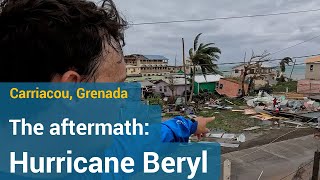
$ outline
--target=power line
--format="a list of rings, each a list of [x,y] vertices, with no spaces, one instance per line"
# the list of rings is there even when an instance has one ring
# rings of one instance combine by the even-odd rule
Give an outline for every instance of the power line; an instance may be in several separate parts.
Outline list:
[[[308,10],[293,11],[276,13],[262,14],[248,15],[238,16],[221,17],[213,18],[195,19],[178,20],[166,21],[151,22],[133,23],[128,25],[136,26],[145,25],[164,24],[180,23],[191,22],[197,22],[208,21],[225,20],[236,19],[249,18],[260,17],[273,16],[284,15],[293,14],[304,13],[320,11],[320,9],[312,9]]]
[[[288,65],[286,66],[291,66],[304,65],[306,63],[297,63],[293,65]]]
[[[207,65],[209,66],[212,65],[210,66],[215,65],[227,65],[244,64],[244,62],[227,62],[229,63],[225,63],[211,64],[201,64],[203,65]],[[275,59],[270,59],[262,60],[252,61],[253,63],[262,62],[269,62],[280,61],[284,58],[277,58]],[[320,56],[320,54],[313,54],[309,55],[305,55],[301,56],[290,57],[293,59],[298,59],[312,57],[316,56]],[[190,66],[199,66],[197,65],[187,65]],[[302,64],[304,63],[301,63],[298,65]]]
[[[310,57],[319,56],[320,54],[314,54],[310,55],[307,55],[295,57],[292,57],[293,59],[296,58],[296,59]],[[254,63],[257,62],[265,62],[276,61],[280,61],[283,59],[272,59],[270,60],[266,60],[254,61]],[[243,62],[234,62],[230,63],[226,63],[215,64],[213,65],[218,65],[235,64],[243,64]],[[200,73],[198,74],[205,75],[214,75],[217,73],[208,72],[210,73],[204,72],[206,73]],[[225,73],[233,72],[233,70],[222,70],[224,71],[220,71],[218,72]],[[295,66],[302,65],[306,64],[303,62],[301,63],[296,63]],[[199,65],[187,65],[191,67],[197,66],[201,66]],[[201,64],[204,65],[212,66],[212,64]],[[290,64],[288,64],[290,65],[286,65],[286,67],[294,66]],[[171,74],[175,74],[175,73],[171,73]],[[275,68],[278,66],[273,67]],[[180,74],[178,73],[176,73],[176,74]]]
[[[195,73],[195,75],[216,75],[216,73],[212,72],[204,72],[199,73]],[[218,69],[219,72],[224,73],[230,73],[235,71],[232,70],[222,70],[222,71]],[[304,63],[296,63],[295,66],[302,65],[306,64]],[[169,74],[176,75],[182,75],[179,73],[171,73]],[[286,67],[294,66],[290,64],[288,64],[290,65],[286,65]],[[242,64],[244,62],[238,62],[240,63],[236,63],[238,64]],[[274,59],[278,61],[281,60],[283,59],[281,59]],[[301,56],[304,57],[312,57],[310,56]],[[196,65],[188,65],[191,66],[198,66]],[[205,64],[208,65],[213,65],[211,64]],[[186,75],[190,75],[192,74],[188,74]],[[278,66],[273,67],[275,68]],[[312,56],[314,56],[313,54]]]
[[[298,43],[293,45],[280,50],[273,52],[263,58],[266,58],[267,57],[281,52],[292,48],[300,45],[313,40],[320,37],[320,35],[318,35],[313,37]],[[292,59],[296,58],[296,59],[312,57],[317,56],[319,56],[320,54],[314,54],[312,55],[308,55],[295,57],[291,57]],[[270,60],[261,60],[261,58],[258,60],[253,62],[266,62],[279,61],[283,59],[283,58],[274,59]],[[224,63],[216,64],[217,65],[224,65],[241,64],[245,64],[242,62],[232,62],[228,63]]]
[[[316,35],[318,36],[315,36],[311,38],[298,43],[293,45],[280,50],[276,51],[272,53],[271,53],[265,57],[263,58],[265,58],[272,55],[279,53],[292,48],[300,45],[313,40],[320,37],[320,35]],[[303,56],[305,57],[301,56],[303,57],[292,57],[295,58],[301,58],[312,57],[310,56]],[[317,55],[313,55],[316,56],[320,55],[320,54],[315,54]],[[283,59],[279,59],[277,60],[281,60]],[[260,61],[255,61],[258,62]]]
[[[316,35],[318,36],[315,36],[311,38],[296,44],[280,50],[274,52],[269,55],[273,55],[281,52],[292,48],[302,44],[313,40],[320,37],[320,35]]]

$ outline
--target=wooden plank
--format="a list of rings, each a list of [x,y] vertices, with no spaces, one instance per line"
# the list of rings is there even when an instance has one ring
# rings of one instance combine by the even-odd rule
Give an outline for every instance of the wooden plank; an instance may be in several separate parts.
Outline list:
[[[316,151],[314,155],[313,167],[312,180],[318,180],[319,174],[319,168],[320,156],[320,152],[318,151]]]

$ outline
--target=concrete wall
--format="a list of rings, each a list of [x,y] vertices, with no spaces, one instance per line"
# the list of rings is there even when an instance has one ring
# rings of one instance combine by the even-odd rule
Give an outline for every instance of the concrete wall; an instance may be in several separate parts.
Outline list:
[[[305,75],[306,77],[304,78],[308,79],[315,80],[320,80],[320,63],[307,63],[306,66],[306,71]]]
[[[140,67],[131,67],[127,66],[126,68],[126,72],[128,76],[136,75],[140,75],[141,74],[141,70]]]
[[[297,92],[303,94],[320,94],[320,80],[311,80],[306,79],[302,80],[299,80],[297,86]]]
[[[170,72],[168,66],[168,61],[166,60],[155,60],[145,59],[144,56],[140,55],[129,55],[124,57],[127,66],[126,69],[127,75],[130,76],[134,75],[149,76],[160,76],[171,73]]]
[[[172,96],[171,90],[166,86],[169,85],[165,82],[162,81],[158,82],[156,85],[155,83],[156,88],[155,86],[155,92],[160,93],[164,93],[165,96]]]
[[[244,65],[240,65],[242,66],[239,66],[232,68],[231,76],[234,77],[240,77],[242,74],[244,70]]]
[[[271,79],[275,78],[276,76],[276,70],[274,69],[263,67],[262,66],[261,71],[259,74],[268,75],[267,77]],[[242,66],[239,66],[232,68],[231,75],[231,77],[241,77],[243,74],[244,69],[244,65],[240,65]],[[252,68],[250,73],[249,71],[247,77],[247,78],[253,76],[256,72],[257,74],[257,70],[256,68]]]
[[[220,79],[219,84],[218,84],[216,89],[219,94],[221,95],[225,95],[229,97],[238,97],[240,96],[242,91],[242,87],[241,83],[239,83],[232,81],[224,79]],[[245,89],[246,93],[248,89],[248,85],[246,84],[245,84]]]
[[[183,85],[177,85],[175,86],[176,88],[175,92],[176,90],[176,96],[183,96],[183,94],[185,90],[185,86]],[[187,91],[190,91],[191,90],[191,86],[189,85],[187,85]]]
[[[264,79],[258,79],[254,80],[254,89],[258,89],[262,87],[264,87],[268,84],[270,85],[274,85],[278,82],[274,79],[276,78],[272,75],[268,75],[268,76],[262,78]]]
[[[266,80],[256,79],[258,80],[254,80],[254,89],[258,89],[262,87],[265,87],[268,82]]]

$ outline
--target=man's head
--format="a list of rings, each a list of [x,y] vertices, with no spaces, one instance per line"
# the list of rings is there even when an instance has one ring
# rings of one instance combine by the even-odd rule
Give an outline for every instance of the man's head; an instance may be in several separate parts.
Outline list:
[[[119,15],[112,0],[104,0],[100,8],[95,3],[83,0],[0,0],[0,59],[1,63],[0,78],[0,82],[78,82],[82,81],[97,82],[119,82],[124,81],[126,74],[122,50],[124,43],[124,39],[123,32],[127,24]]]

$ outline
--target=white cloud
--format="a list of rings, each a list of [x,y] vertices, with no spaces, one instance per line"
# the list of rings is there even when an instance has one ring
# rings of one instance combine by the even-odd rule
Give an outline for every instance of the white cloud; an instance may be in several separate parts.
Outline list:
[[[126,42],[125,53],[129,54],[132,53],[157,54],[167,56],[173,62],[176,54],[178,59],[181,63],[181,38],[184,37],[186,44],[186,56],[196,34],[201,32],[204,33],[201,40],[205,42],[215,42],[222,51],[220,62],[237,61],[243,59],[244,51],[251,52],[252,49],[257,52],[261,52],[265,50],[272,52],[300,42],[320,34],[320,11],[306,13],[264,17],[197,22],[169,24],[136,26],[130,27],[126,32]],[[129,22],[133,23],[189,19],[198,19],[220,17],[276,13],[281,12],[314,9],[320,6],[320,1],[314,0],[242,0],[240,1],[228,0],[221,1],[217,0],[200,0],[198,1],[190,0],[117,0],[115,2],[121,12]],[[298,56],[308,54],[319,53],[319,48],[320,38],[313,41],[280,53],[273,56],[276,58],[286,56]]]

